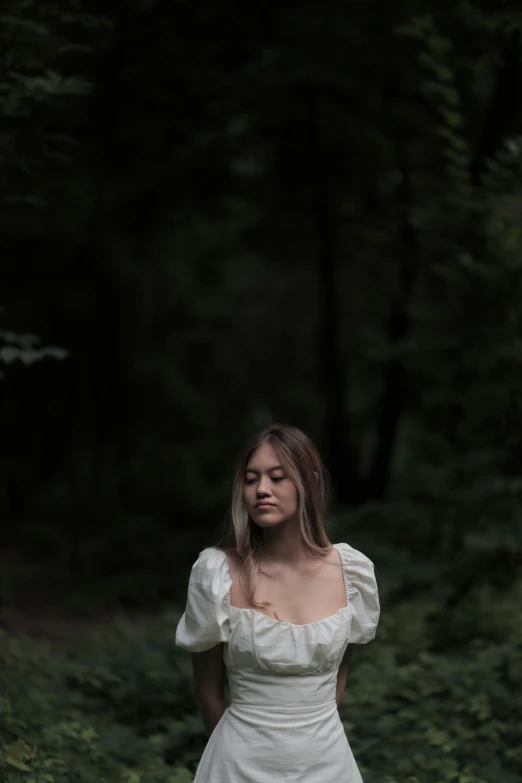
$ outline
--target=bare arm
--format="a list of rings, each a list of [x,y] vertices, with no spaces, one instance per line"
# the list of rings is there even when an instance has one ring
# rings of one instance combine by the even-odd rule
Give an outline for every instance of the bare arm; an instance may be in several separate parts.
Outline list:
[[[336,692],[336,701],[338,707],[339,705],[345,689],[349,666],[349,664],[355,645],[349,644],[345,652],[338,670]]]
[[[206,729],[209,735],[214,731],[226,708],[224,692],[225,678],[225,666],[223,660],[223,643],[205,651],[192,654],[193,674],[198,707]]]

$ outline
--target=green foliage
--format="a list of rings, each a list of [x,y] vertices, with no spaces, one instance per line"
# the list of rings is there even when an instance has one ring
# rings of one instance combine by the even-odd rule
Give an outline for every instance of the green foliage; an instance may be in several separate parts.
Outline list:
[[[18,334],[10,331],[0,330],[0,364],[8,365],[16,361],[21,361],[26,366],[42,360],[46,358],[52,358],[60,360],[64,360],[69,354],[69,352],[57,346],[40,346],[41,340],[36,335],[28,334]]]
[[[369,659],[354,669],[351,688],[342,710],[355,753],[369,769],[364,780],[404,783],[451,781],[470,781],[486,783],[502,780],[511,783],[518,781],[519,761],[518,723],[522,715],[522,701],[517,684],[520,673],[520,656],[522,641],[520,625],[512,614],[518,600],[515,593],[508,599],[494,594],[486,597],[476,594],[467,607],[472,614],[486,613],[483,625],[494,624],[499,610],[503,615],[502,629],[497,627],[495,642],[472,637],[464,651],[435,654],[425,649],[425,636],[430,637],[429,608],[423,601],[412,599],[391,614],[385,615],[381,634],[385,642],[372,648]]]
[[[127,627],[91,638],[78,650],[73,642],[67,650],[50,652],[38,643],[2,635],[1,654],[3,681],[0,721],[3,749],[0,770],[1,779],[10,783],[31,783],[38,780],[52,783],[108,781],[122,783],[188,783],[192,778],[183,765],[195,759],[194,744],[201,746],[203,737],[201,721],[189,715],[183,723],[183,707],[190,704],[188,673],[173,652],[172,637],[172,618],[167,618],[160,627],[144,628],[139,632]]]
[[[522,717],[522,694],[520,690],[522,640],[520,616],[522,582],[506,593],[491,589],[476,589],[461,608],[446,613],[444,630],[432,621],[441,602],[437,582],[396,601],[396,586],[405,580],[408,568],[397,552],[393,567],[379,568],[383,613],[377,640],[355,652],[340,713],[364,779],[371,783],[438,783],[454,781],[480,783],[516,783],[520,763],[519,728]],[[90,781],[113,783],[188,783],[207,740],[195,708],[189,656],[173,646],[176,617],[170,614],[131,625],[127,622],[52,646],[2,635],[0,649],[3,694],[0,715],[0,733],[3,745],[0,767],[1,779],[10,783]],[[463,646],[454,647],[450,626],[462,628]]]
[[[7,205],[23,204],[40,207],[47,203],[42,188],[42,176],[56,165],[70,162],[75,139],[68,130],[74,128],[68,116],[73,107],[68,107],[66,99],[83,97],[92,91],[92,82],[80,74],[71,72],[70,54],[91,55],[94,50],[88,37],[82,42],[82,29],[102,28],[110,24],[106,18],[82,12],[77,2],[51,3],[35,0],[24,4],[8,2],[5,15],[0,16],[0,116],[3,131],[0,136],[0,201]]]
[[[247,16],[233,5],[139,2],[110,7],[111,21],[76,2],[8,1],[0,18],[0,225],[7,290],[25,292],[5,308],[10,328],[0,332],[0,365],[6,369],[0,504],[16,521],[4,527],[8,545],[22,553],[23,567],[4,564],[1,597],[12,600],[46,586],[71,608],[160,605],[186,580],[171,567],[215,537],[226,506],[234,457],[242,437],[275,417],[294,422],[314,434],[337,478],[337,494],[354,467],[357,509],[337,516],[335,533],[373,555],[383,579],[383,624],[377,642],[355,658],[342,714],[367,783],[512,783],[521,756],[516,742],[520,641],[522,334],[522,119],[514,99],[521,87],[520,13],[513,7],[481,2],[386,4],[376,20],[374,3],[325,2],[320,7],[253,7]],[[1,772],[11,783],[105,780],[156,783],[189,777],[204,744],[185,658],[172,650],[171,619],[150,627],[128,628],[58,651],[4,637],[0,672],[8,672],[0,731],[5,746]],[[66,357],[64,350],[41,344],[33,332],[68,347],[74,362],[41,362]],[[331,276],[330,298],[322,287],[325,267]],[[339,349],[324,361],[324,352],[336,341]]]

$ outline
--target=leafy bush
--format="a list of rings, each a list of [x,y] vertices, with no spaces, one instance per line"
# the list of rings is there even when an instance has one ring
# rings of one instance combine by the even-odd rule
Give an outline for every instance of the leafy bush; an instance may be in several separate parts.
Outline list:
[[[463,783],[513,783],[520,780],[521,753],[519,739],[519,728],[522,715],[522,696],[520,692],[522,640],[519,608],[522,591],[519,587],[515,594],[503,596],[479,589],[449,622],[463,623],[464,627],[481,634],[471,639],[466,647],[435,654],[429,647],[438,641],[431,636],[429,618],[431,613],[430,602],[411,600],[384,617],[379,643],[369,649],[364,662],[354,668],[351,684],[342,711],[356,756],[369,771],[365,775],[366,783],[440,783],[445,780]],[[471,616],[475,622],[465,622]]]
[[[507,592],[482,585],[475,588],[447,615],[445,635],[440,625],[441,601],[437,588],[395,601],[398,576],[389,568],[380,575],[383,613],[377,641],[355,653],[340,714],[366,783],[519,783],[522,758],[518,733],[522,717],[522,694],[519,687],[522,676],[522,583]],[[10,783],[142,783],[189,783],[207,738],[194,704],[189,656],[174,647],[175,616],[169,615],[132,626],[128,622],[53,646],[3,634],[0,641],[0,668],[3,678],[0,723],[3,751],[0,763],[0,780]]]
[[[135,628],[125,625],[107,632],[94,633],[78,647],[74,642],[61,649],[46,649],[41,643],[2,635],[0,650],[0,664],[4,679],[0,728],[4,752],[0,761],[0,780],[10,783],[65,783],[71,781],[90,783],[105,781],[127,783],[187,783],[192,777],[182,764],[195,761],[204,742],[203,728],[191,705],[189,672],[174,651],[171,619],[164,619],[160,626]],[[184,704],[189,706],[189,713],[183,721]]]

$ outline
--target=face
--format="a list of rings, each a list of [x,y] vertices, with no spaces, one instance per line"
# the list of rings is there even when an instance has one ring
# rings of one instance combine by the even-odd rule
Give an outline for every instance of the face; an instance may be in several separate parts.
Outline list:
[[[298,509],[298,495],[296,486],[285,473],[281,465],[280,459],[274,448],[268,443],[263,443],[252,455],[247,465],[243,495],[245,504],[250,518],[261,527],[271,527],[282,523],[296,516]]]

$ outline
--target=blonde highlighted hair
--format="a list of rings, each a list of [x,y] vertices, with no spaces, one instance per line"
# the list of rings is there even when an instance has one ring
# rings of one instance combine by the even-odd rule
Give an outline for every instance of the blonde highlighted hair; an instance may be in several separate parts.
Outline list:
[[[325,529],[326,497],[327,493],[326,476],[318,451],[308,436],[298,428],[277,424],[273,424],[256,436],[247,447],[238,463],[233,487],[231,513],[231,524],[221,547],[238,565],[243,592],[251,604],[259,609],[272,605],[268,602],[258,603],[254,597],[259,567],[259,557],[262,550],[262,531],[249,517],[243,497],[246,469],[253,454],[263,443],[269,443],[277,453],[287,477],[296,485],[298,499],[298,519],[302,539],[307,549],[314,555],[325,556],[332,548]]]

